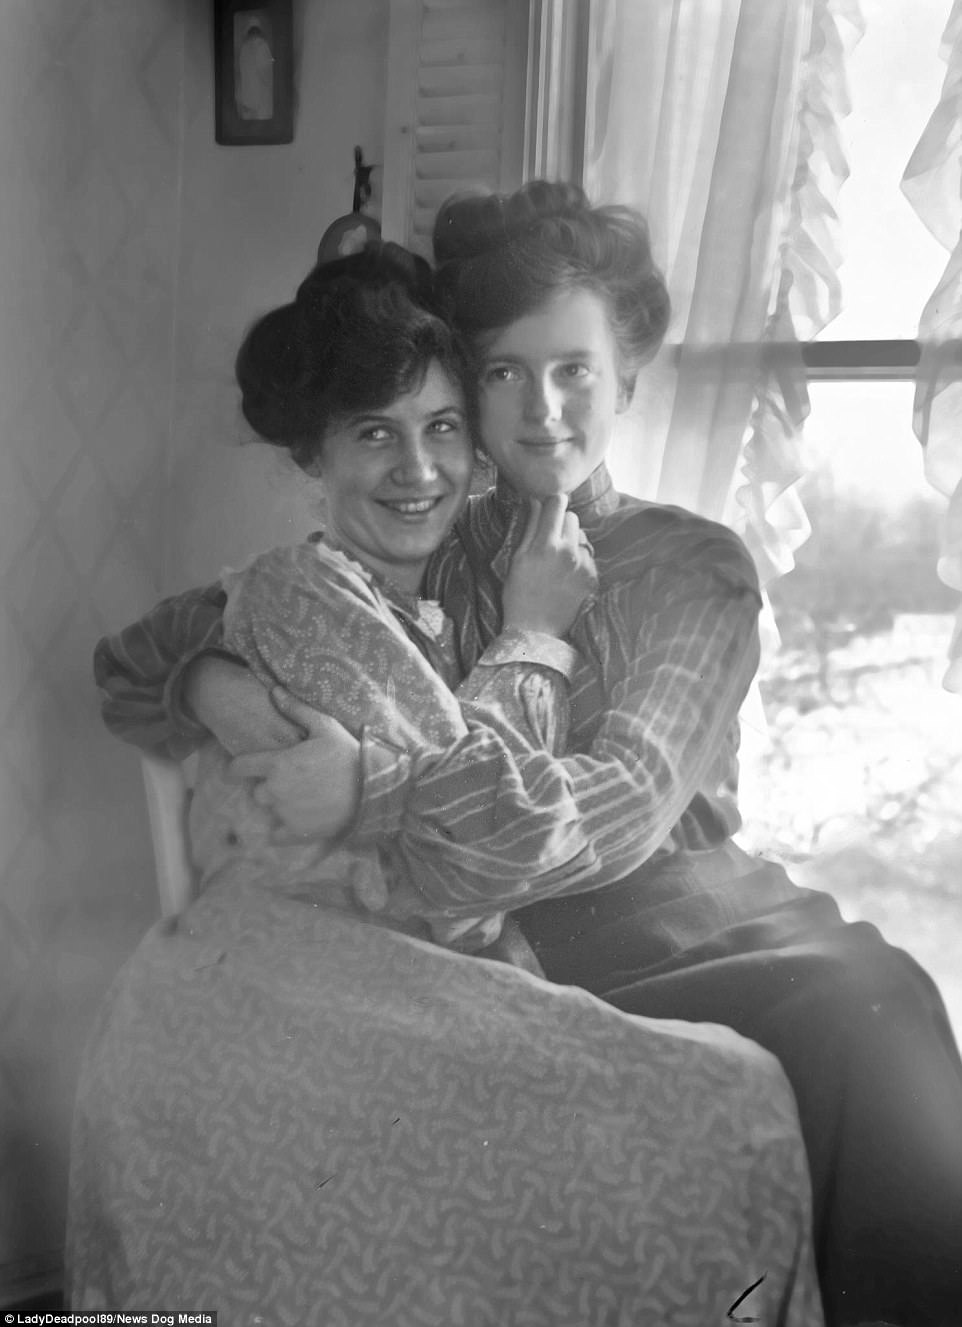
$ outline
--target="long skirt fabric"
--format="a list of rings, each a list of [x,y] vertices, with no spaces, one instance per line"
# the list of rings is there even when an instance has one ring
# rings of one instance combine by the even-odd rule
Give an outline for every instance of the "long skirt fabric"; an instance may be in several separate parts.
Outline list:
[[[640,872],[603,900],[575,899],[534,906],[517,915],[549,978],[582,986],[626,1012],[649,1017],[721,1022],[773,1052],[784,1067],[796,1097],[812,1176],[816,1251],[827,1321],[833,1326],[880,1321],[913,1327],[958,1327],[962,1322],[962,1064],[941,997],[930,978],[908,954],[886,943],[871,924],[845,922],[830,895],[794,886],[779,866],[757,860],[740,876],[724,881],[693,854]]]
[[[78,1096],[69,1204],[68,1295],[74,1310],[218,1310],[230,1327],[639,1327],[698,1327],[735,1320],[814,1327],[823,1321],[811,1247],[809,1181],[793,1096],[774,1057],[725,1028],[631,1018],[579,989],[562,989],[503,964],[450,953],[411,937],[316,906],[311,899],[221,880],[175,924],[155,926],[117,979],[88,1048]]]

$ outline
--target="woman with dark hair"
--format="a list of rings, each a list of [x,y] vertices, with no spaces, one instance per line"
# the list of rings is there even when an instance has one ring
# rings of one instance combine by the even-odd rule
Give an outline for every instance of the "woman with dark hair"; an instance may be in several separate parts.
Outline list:
[[[543,779],[530,793],[514,762],[543,741],[552,750],[565,729],[565,678],[574,654],[560,639],[595,584],[593,562],[579,542],[576,521],[555,504],[540,506],[513,577],[524,582],[525,554],[551,530],[560,545],[550,558],[555,592],[541,599],[538,618],[524,625],[511,617],[457,699],[451,648],[452,623],[436,605],[417,596],[426,562],[464,507],[475,459],[463,396],[464,360],[450,327],[436,314],[428,265],[395,245],[377,243],[356,256],[324,263],[301,284],[295,300],[258,319],[240,347],[235,366],[244,417],[262,439],[285,450],[304,472],[321,480],[326,496],[326,529],[305,543],[273,549],[220,579],[226,598],[223,645],[266,687],[277,685],[347,726],[363,742],[368,776],[397,751],[446,748],[469,738],[485,748],[490,724],[499,735],[484,851],[471,856],[442,847],[427,868],[479,889],[493,873],[526,888],[529,877],[564,873],[585,850],[573,805],[558,812],[564,789]],[[200,789],[194,800],[194,845],[208,876],[230,864],[268,866],[276,883],[305,877],[333,881],[336,897],[349,886],[368,909],[411,928],[419,918],[435,941],[471,950],[499,943],[516,956],[526,952],[513,924],[503,942],[504,914],[454,918],[431,908],[425,872],[416,891],[397,873],[388,891],[374,841],[345,852],[272,844],[270,814],[255,815],[227,776],[228,751],[209,742],[203,750]],[[512,835],[505,849],[497,826],[521,817],[528,828],[523,846]]]
[[[515,914],[551,980],[581,986],[633,1014],[725,1022],[779,1055],[796,1094],[814,1184],[816,1253],[830,1322],[954,1323],[962,1296],[962,1067],[941,999],[927,974],[865,923],[845,924],[829,895],[795,888],[778,866],[744,855],[730,839],[737,828],[737,714],[758,663],[759,586],[749,555],[733,532],[686,512],[618,495],[603,465],[617,415],[629,402],[635,376],[664,336],[670,308],[641,217],[625,208],[593,208],[577,187],[533,182],[509,197],[456,199],[441,210],[435,230],[439,288],[474,357],[480,440],[499,471],[496,488],[471,503],[428,566],[421,592],[438,598],[455,621],[461,668],[469,669],[501,628],[504,581],[525,526],[525,500],[564,492],[593,548],[601,586],[569,633],[579,658],[570,686],[570,745],[560,761],[542,749],[524,762],[528,778],[565,771],[594,860],[587,875]],[[365,778],[356,742],[333,725],[293,752],[241,758],[240,769],[264,780],[262,796],[299,833],[393,833],[392,852],[416,876],[440,840],[481,843],[485,834],[471,790],[484,782],[486,758],[467,739],[448,752],[408,751],[375,781]],[[219,600],[203,590],[187,598],[198,630],[187,631],[168,605],[100,648],[99,666],[108,723],[130,740],[191,741],[205,726],[235,723],[231,664],[202,656],[219,637]],[[452,890],[452,906],[523,906],[524,893],[493,878],[474,899]],[[322,780],[333,751],[361,774],[360,782]],[[150,730],[137,726],[129,695],[150,715]],[[185,683],[193,712],[176,699]]]
[[[89,1046],[77,1097],[68,1228],[68,1293],[74,1310],[115,1310],[152,1304],[218,1311],[229,1324],[285,1323],[335,1327],[677,1323],[720,1322],[736,1300],[790,1327],[817,1327],[822,1320],[811,1253],[808,1180],[792,1095],[775,1058],[724,1028],[649,1023],[519,970],[519,943],[492,962],[465,955],[501,930],[496,910],[476,902],[489,878],[535,897],[587,869],[563,769],[527,780],[524,757],[558,739],[574,652],[560,640],[594,582],[592,563],[559,499],[537,504],[508,577],[507,602],[539,585],[536,616],[500,633],[462,686],[447,618],[419,594],[427,562],[463,506],[474,465],[455,342],[434,307],[426,267],[389,245],[317,269],[290,303],[255,324],[236,362],[248,420],[324,483],[330,518],[321,537],[263,555],[223,580],[223,643],[263,685],[278,683],[341,719],[364,752],[363,777],[375,783],[410,751],[482,752],[484,844],[439,843],[433,862],[408,879],[389,838],[276,843],[256,786],[231,777],[225,748],[206,741],[192,813],[202,893],[177,920],[151,929],[112,987]],[[324,776],[338,783],[339,754],[333,749]],[[443,890],[457,900],[447,909],[432,902]]]

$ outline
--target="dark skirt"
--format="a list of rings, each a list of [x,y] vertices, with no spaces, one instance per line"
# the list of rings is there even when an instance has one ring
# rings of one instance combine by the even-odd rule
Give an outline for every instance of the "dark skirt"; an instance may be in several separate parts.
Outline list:
[[[907,953],[887,944],[872,924],[845,922],[829,894],[794,886],[781,868],[727,847],[708,854],[682,854],[644,867],[620,884],[592,894],[536,904],[516,914],[550,980],[584,987],[622,1010],[643,1016],[724,1023],[778,1055],[795,1092],[813,1181],[816,1252],[829,1324],[883,1322],[957,1327],[962,1323],[962,1064],[941,997],[931,979]]]

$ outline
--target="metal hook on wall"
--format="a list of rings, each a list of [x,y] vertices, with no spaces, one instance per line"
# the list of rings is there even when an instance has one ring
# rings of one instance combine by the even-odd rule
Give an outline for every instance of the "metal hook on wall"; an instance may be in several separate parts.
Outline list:
[[[317,262],[320,264],[358,252],[371,240],[380,238],[381,230],[378,222],[364,213],[363,208],[372,195],[371,173],[376,167],[372,164],[364,164],[362,147],[354,146],[354,187],[351,213],[338,217],[325,231],[318,247]]]
[[[371,196],[373,188],[370,180],[371,174],[375,167],[371,164],[365,164],[363,160],[363,152],[361,146],[354,146],[354,160],[355,164],[354,175],[354,189],[352,211],[356,213],[361,212]]]

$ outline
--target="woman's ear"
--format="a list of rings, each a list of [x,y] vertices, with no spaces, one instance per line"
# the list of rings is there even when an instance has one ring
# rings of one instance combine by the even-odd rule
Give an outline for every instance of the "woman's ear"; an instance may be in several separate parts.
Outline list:
[[[316,449],[310,456],[304,457],[298,462],[302,470],[307,477],[314,481],[320,481],[323,477],[322,455],[320,449]]]
[[[622,375],[619,379],[616,403],[616,414],[624,413],[630,406],[634,393],[636,378],[635,374]]]

